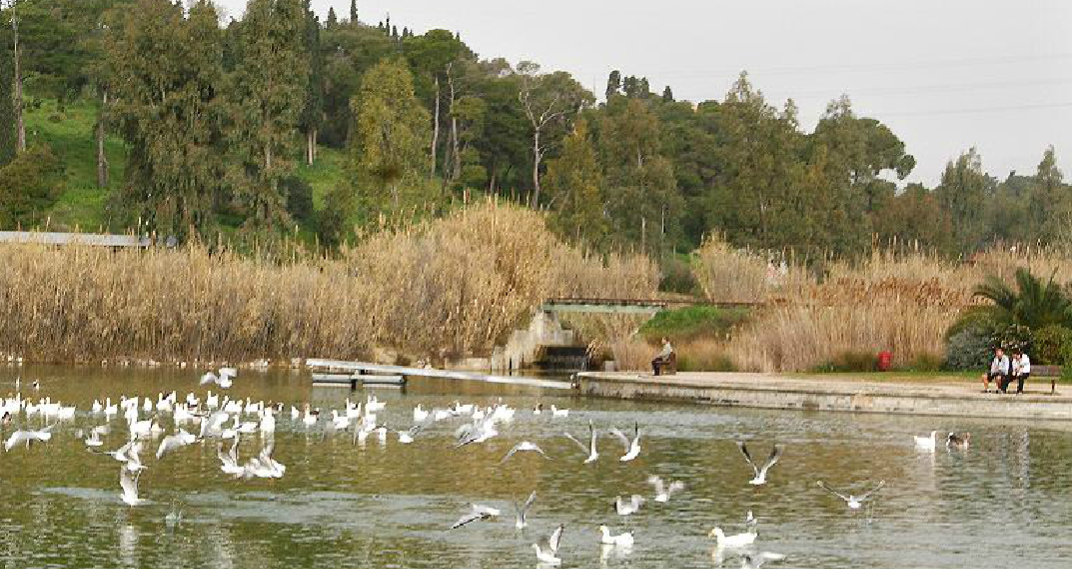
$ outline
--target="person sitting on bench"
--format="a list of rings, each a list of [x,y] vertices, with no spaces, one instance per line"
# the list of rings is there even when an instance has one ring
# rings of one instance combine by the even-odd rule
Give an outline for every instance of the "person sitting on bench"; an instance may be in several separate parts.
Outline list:
[[[1005,378],[1009,375],[1010,367],[1009,357],[1005,355],[1003,349],[999,347],[995,351],[995,356],[991,364],[989,372],[983,375],[984,393],[989,392],[989,385],[992,380],[1000,387]]]
[[[653,374],[657,376],[661,375],[662,369],[668,366],[672,360],[674,352],[669,340],[665,337],[662,338],[663,347],[661,351],[652,361]]]
[[[1031,364],[1030,359],[1027,354],[1020,349],[1016,349],[1011,364],[1011,376],[998,383],[998,391],[1001,393],[1007,393],[1008,386],[1013,380],[1017,380],[1017,389],[1016,394],[1022,394],[1025,381],[1027,380],[1031,373]]]

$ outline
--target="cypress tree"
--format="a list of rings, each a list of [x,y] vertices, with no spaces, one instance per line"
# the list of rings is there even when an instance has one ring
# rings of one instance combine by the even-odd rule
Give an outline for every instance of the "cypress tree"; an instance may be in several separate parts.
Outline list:
[[[5,27],[0,27],[0,167],[8,163],[15,157],[17,144],[16,121],[14,103],[14,81],[13,50],[10,31]]]
[[[329,11],[327,17],[326,25],[326,29],[331,30],[337,29],[338,23],[338,19],[333,7],[329,7]]]
[[[662,95],[662,99],[666,102],[673,102],[675,99],[671,88],[668,84],[665,88]]]
[[[622,85],[621,74],[619,70],[613,70],[609,76],[605,94],[606,99],[609,101],[612,96],[620,93],[621,87]]]
[[[356,0],[351,0],[349,17],[351,23],[358,23],[358,16],[357,5]]]

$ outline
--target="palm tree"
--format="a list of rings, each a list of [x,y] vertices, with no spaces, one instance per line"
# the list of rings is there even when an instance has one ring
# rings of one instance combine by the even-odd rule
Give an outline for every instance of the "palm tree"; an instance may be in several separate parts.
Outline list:
[[[1062,290],[1061,286],[1054,282],[1056,270],[1045,284],[1024,268],[1018,268],[1015,274],[1016,291],[1007,283],[993,276],[988,277],[984,283],[975,288],[973,296],[990,300],[992,304],[979,309],[995,324],[1019,324],[1035,330],[1052,325],[1060,325],[1067,326],[1072,318],[1072,303]]]

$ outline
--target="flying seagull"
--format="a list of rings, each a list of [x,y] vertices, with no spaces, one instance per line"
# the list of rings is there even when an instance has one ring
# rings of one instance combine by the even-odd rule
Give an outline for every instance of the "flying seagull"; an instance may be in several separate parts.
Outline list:
[[[628,516],[637,512],[645,501],[645,500],[642,496],[633,494],[628,502],[624,501],[621,496],[617,497],[614,503],[616,513],[621,516]]]
[[[552,565],[557,565],[561,564],[561,559],[557,557],[560,541],[565,526],[559,525],[548,537],[532,545],[536,552],[537,561]]]
[[[782,453],[782,446],[775,444],[772,448],[771,452],[766,462],[761,468],[757,466],[747,448],[746,443],[738,440],[737,444],[749,465],[754,469],[755,476],[749,483],[752,485],[762,485],[766,483],[767,474],[770,468],[774,466],[779,460]]]
[[[662,503],[668,502],[672,494],[685,489],[685,484],[680,481],[673,481],[668,485],[658,476],[653,475],[648,477],[648,483],[653,486],[656,494],[655,501]]]
[[[12,433],[4,445],[5,451],[10,451],[19,444],[26,443],[27,449],[35,442],[44,442],[50,440],[52,435],[51,432],[52,426],[48,426],[41,430],[37,431],[32,431],[18,430]]]
[[[592,421],[589,419],[589,429],[590,433],[588,446],[569,433],[564,433],[567,438],[568,438],[580,447],[583,451],[588,453],[588,456],[584,462],[585,465],[595,461],[600,457],[597,448],[597,432],[594,428]]]
[[[452,525],[450,529],[456,529],[477,521],[487,520],[494,517],[498,517],[502,512],[497,509],[472,503],[470,512],[462,516]]]
[[[515,524],[515,529],[524,529],[527,525],[527,521],[526,519],[527,513],[537,496],[536,491],[533,491],[523,505],[519,505],[515,502],[516,517]]]
[[[122,501],[132,507],[142,504],[145,501],[138,497],[138,483],[141,472],[133,473],[125,466],[121,466],[120,479],[120,485],[122,492],[120,495]]]
[[[844,500],[850,509],[859,509],[865,501],[869,499],[871,496],[885,485],[885,480],[881,480],[875,487],[860,496],[856,496],[851,494],[847,496],[831,488],[821,480],[817,482],[818,486]]]
[[[545,459],[549,459],[545,452],[536,444],[528,441],[522,441],[513,447],[500,462],[500,464],[504,463],[514,455],[519,452],[523,452],[527,451],[536,452],[543,456]]]
[[[237,369],[229,367],[219,368],[218,375],[210,371],[204,374],[200,380],[200,385],[203,386],[207,384],[216,383],[222,389],[230,388],[233,384],[233,378],[237,376]]]
[[[192,434],[182,429],[176,434],[167,436],[163,438],[158,448],[156,455],[157,460],[161,459],[168,453],[196,442],[196,437]]]
[[[619,438],[625,446],[626,452],[619,460],[623,462],[633,461],[639,454],[641,449],[640,444],[640,436],[639,423],[636,421],[634,428],[634,438],[630,441],[622,432],[615,428],[610,429],[610,433]]]

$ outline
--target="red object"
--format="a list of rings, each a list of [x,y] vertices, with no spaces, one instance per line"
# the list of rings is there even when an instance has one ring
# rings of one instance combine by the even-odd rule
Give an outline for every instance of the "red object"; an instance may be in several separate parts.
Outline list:
[[[878,367],[879,371],[885,372],[890,370],[892,366],[892,353],[889,351],[883,351],[878,354]]]

